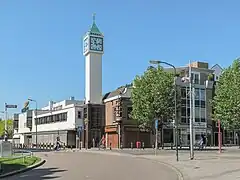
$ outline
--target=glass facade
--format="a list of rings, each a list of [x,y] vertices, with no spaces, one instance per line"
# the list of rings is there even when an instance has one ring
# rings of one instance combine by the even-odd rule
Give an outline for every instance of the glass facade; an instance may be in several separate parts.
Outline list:
[[[203,89],[195,88],[195,122],[206,122],[206,118],[205,115],[206,111],[205,98],[205,89]],[[189,92],[189,88],[187,87],[182,87],[181,90],[181,123],[185,124],[189,124],[190,112],[190,103]]]

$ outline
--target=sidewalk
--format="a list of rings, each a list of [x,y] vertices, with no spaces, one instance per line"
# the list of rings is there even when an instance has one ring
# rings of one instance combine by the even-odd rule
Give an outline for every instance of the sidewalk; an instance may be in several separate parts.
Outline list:
[[[160,152],[157,156],[153,155],[142,155],[141,157],[154,160],[163,162],[171,165],[178,169],[183,174],[184,178],[184,179],[191,180],[232,180],[240,179],[240,152],[232,154],[228,152],[222,153],[220,154],[216,152],[208,153],[200,152],[196,152],[195,155],[195,159],[193,160],[189,160],[189,154],[185,153],[180,153],[179,156],[179,162],[176,161],[176,156],[170,155],[161,155],[161,153]]]
[[[87,150],[83,149],[74,151],[81,152],[88,152],[104,154],[113,155],[131,156],[137,158],[151,159],[152,160],[170,165],[174,167],[181,172],[185,180],[233,180],[240,179],[240,149],[237,147],[233,147],[227,148],[221,154],[217,151],[195,151],[195,160],[189,160],[189,153],[186,151],[179,152],[179,160],[177,163],[176,158],[175,151],[161,150],[157,152],[157,155],[152,154],[132,153],[135,152],[143,152],[146,150],[131,150],[129,149],[124,151],[118,150],[105,150],[91,149]]]

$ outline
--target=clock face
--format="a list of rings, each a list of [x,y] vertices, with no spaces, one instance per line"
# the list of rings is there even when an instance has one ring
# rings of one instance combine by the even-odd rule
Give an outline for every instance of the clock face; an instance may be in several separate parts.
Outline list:
[[[84,53],[88,50],[89,46],[89,38],[85,38],[87,39],[84,39],[84,43],[83,44],[84,48],[82,49],[84,49]]]
[[[90,37],[90,50],[97,51],[103,51],[103,38],[99,37]]]

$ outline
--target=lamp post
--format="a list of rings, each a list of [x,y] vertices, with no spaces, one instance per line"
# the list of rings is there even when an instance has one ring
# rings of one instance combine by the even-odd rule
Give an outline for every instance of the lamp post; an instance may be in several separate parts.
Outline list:
[[[7,117],[5,120],[5,129],[4,127],[5,130],[4,135],[6,138],[6,125]],[[6,111],[0,111],[1,115],[2,113],[4,117],[5,112]]]
[[[188,77],[185,77],[181,79],[186,83],[187,82],[189,82],[189,95],[190,103],[189,101],[190,105],[190,120],[189,124],[190,136],[190,160],[193,160],[194,158],[194,145],[193,128],[193,121],[194,123],[195,121],[195,89],[192,83],[192,73],[191,62],[189,62],[189,73]],[[193,120],[194,118],[194,121]]]
[[[35,128],[36,132],[36,137],[35,141],[36,145],[36,150],[37,148],[37,141],[38,143],[37,138],[37,124],[38,126],[37,119],[37,107],[38,109],[37,105],[37,101],[29,98],[28,100],[32,102],[35,102],[35,106],[36,104],[35,109],[35,126],[36,130]]]
[[[177,160],[176,158],[177,162],[179,160],[178,149],[178,127],[177,112],[177,91],[176,76],[177,78],[176,68],[175,66],[169,63],[163,61],[155,60],[150,60],[150,62],[149,60],[150,64],[155,64],[159,65],[160,64],[164,64],[169,66],[173,68],[174,70],[174,93],[175,91],[174,96],[174,106],[175,118],[174,116],[175,120],[175,134],[176,144],[175,142],[176,150],[176,156]]]

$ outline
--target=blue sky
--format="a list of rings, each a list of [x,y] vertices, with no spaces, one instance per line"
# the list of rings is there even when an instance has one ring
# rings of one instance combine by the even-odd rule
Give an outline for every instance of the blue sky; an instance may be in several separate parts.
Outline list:
[[[203,0],[199,1],[187,0],[130,0],[115,1],[105,0],[50,0],[23,0],[19,1],[13,0],[1,0],[0,5],[0,69],[1,75],[0,88],[0,110],[4,109],[4,103],[17,104],[21,108],[28,97],[38,100],[39,106],[45,106],[49,100],[59,101],[74,96],[78,99],[84,99],[84,57],[82,53],[82,37],[89,28],[92,22],[92,13],[96,11],[96,23],[105,36],[105,53],[103,57],[103,92],[107,92],[132,81],[136,75],[144,72],[150,59],[157,59],[167,61],[177,66],[183,66],[190,60],[208,61],[212,65],[218,63],[224,67],[230,65],[233,59],[239,56],[240,38],[239,12],[240,0],[228,0]]]

